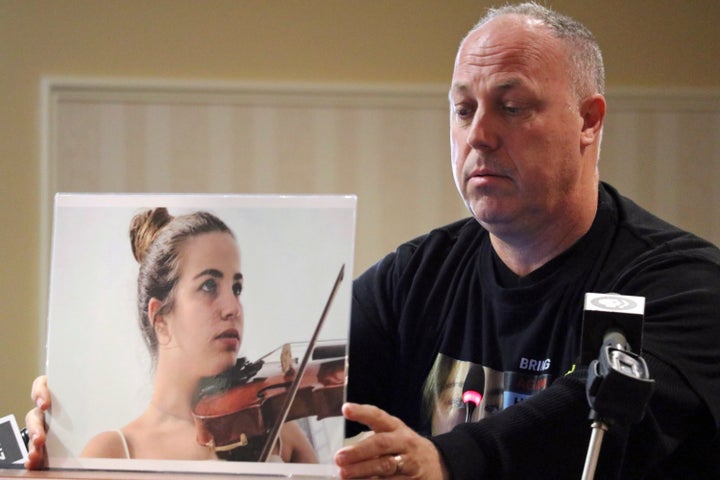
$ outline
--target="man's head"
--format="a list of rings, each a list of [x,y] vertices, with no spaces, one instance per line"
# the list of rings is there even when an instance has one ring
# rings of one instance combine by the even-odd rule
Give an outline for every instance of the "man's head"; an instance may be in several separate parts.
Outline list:
[[[605,94],[604,65],[601,50],[592,33],[581,23],[569,17],[532,2],[529,2],[489,9],[470,31],[468,35],[491,20],[499,16],[512,14],[521,15],[534,20],[548,27],[557,38],[562,40],[568,46],[571,59],[572,68],[569,73],[579,100],[594,93]]]
[[[578,23],[533,4],[523,4],[490,11],[463,40],[457,54],[450,93],[451,121],[451,151],[454,175],[458,189],[472,213],[492,234],[509,242],[533,242],[539,237],[555,234],[579,238],[589,227],[596,209],[598,173],[597,163],[605,104],[602,92],[604,85],[600,52],[590,33]]]

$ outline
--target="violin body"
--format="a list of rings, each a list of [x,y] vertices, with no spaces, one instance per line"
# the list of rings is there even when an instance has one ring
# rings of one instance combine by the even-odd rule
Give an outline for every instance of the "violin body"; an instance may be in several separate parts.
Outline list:
[[[245,447],[249,450],[256,450],[250,446],[267,436],[269,430],[283,414],[283,405],[298,371],[298,362],[285,352],[279,362],[262,360],[252,363],[240,358],[235,366],[217,376],[203,380],[194,400],[193,413],[197,430],[197,440],[200,444],[213,448],[222,459],[227,456],[222,453]],[[286,416],[285,421],[314,416],[320,419],[340,415],[345,396],[345,345],[341,347],[342,355],[308,361]]]

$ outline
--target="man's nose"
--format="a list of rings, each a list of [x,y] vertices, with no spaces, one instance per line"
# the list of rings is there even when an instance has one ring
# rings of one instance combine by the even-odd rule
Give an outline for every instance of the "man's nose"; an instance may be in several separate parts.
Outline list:
[[[497,147],[497,138],[495,124],[495,120],[488,113],[485,109],[479,108],[476,111],[467,133],[467,144],[474,149],[481,150],[491,150]]]

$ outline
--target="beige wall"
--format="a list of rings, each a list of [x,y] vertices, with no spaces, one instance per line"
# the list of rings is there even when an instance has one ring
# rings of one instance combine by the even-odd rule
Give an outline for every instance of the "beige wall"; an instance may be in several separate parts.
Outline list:
[[[465,0],[208,0],[204,1],[178,0],[0,0],[0,180],[2,184],[0,218],[0,416],[11,412],[21,417],[30,405],[28,397],[29,384],[39,370],[36,357],[40,299],[38,290],[39,214],[39,79],[44,75],[99,76],[318,83],[387,84],[442,84],[448,79],[457,42],[490,2]],[[720,18],[720,3],[715,0],[675,1],[608,0],[604,1],[556,0],[552,6],[585,22],[595,33],[604,49],[609,87],[720,88],[720,36],[716,24]]]

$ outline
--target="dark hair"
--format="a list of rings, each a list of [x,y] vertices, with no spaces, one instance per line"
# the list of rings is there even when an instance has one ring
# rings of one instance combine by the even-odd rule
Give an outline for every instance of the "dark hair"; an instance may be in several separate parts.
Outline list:
[[[133,255],[140,265],[137,284],[137,301],[141,331],[154,363],[157,357],[158,340],[154,327],[154,318],[149,318],[148,307],[150,299],[155,298],[163,303],[157,314],[165,314],[173,310],[174,302],[174,288],[178,279],[180,249],[186,240],[203,233],[220,232],[228,233],[234,238],[234,234],[224,222],[211,213],[200,211],[175,217],[169,214],[167,208],[159,207],[142,212],[134,216],[131,222],[129,232]]]
[[[580,22],[533,2],[528,2],[520,4],[491,8],[487,12],[470,31],[468,35],[491,20],[503,15],[516,15],[525,16],[537,20],[549,28],[555,37],[561,40],[567,45],[570,56],[571,76],[571,81],[577,97],[581,99],[596,92],[604,94],[605,86],[605,77],[603,60],[601,50],[593,34]]]

